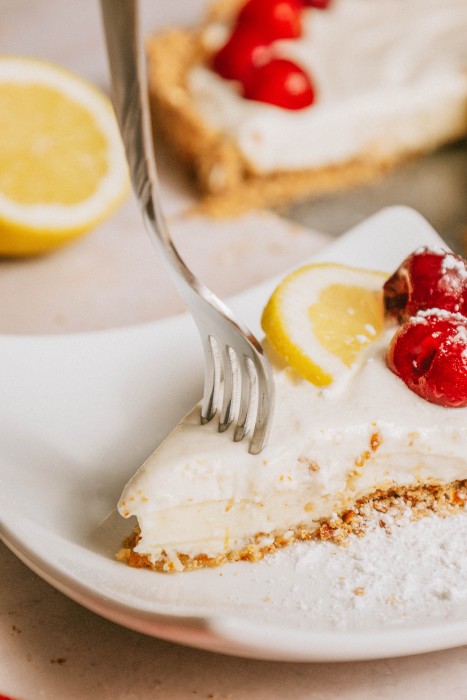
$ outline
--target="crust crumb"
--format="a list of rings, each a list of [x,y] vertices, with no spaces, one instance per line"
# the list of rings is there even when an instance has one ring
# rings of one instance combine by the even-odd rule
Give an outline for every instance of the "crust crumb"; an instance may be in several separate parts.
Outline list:
[[[379,448],[383,441],[381,436],[380,433],[376,432],[371,435],[370,442],[370,447],[373,452],[374,452]]]

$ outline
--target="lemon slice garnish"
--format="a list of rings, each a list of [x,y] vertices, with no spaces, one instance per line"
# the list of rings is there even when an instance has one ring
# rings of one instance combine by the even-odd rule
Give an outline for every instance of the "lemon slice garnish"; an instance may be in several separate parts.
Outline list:
[[[54,248],[97,225],[113,211],[128,191],[128,175],[126,161],[117,125],[110,102],[100,90],[73,74],[46,62],[25,58],[3,57],[0,61],[0,220],[0,255],[15,255],[37,253]]]
[[[382,286],[388,274],[334,264],[315,264],[300,268],[285,278],[274,291],[263,313],[262,326],[271,345],[284,361],[310,382],[320,386],[328,385],[349,371],[367,347],[376,340],[383,330],[384,316]]]

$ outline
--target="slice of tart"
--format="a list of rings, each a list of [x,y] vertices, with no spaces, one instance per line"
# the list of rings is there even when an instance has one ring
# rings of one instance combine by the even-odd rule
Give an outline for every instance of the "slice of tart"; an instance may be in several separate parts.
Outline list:
[[[203,196],[203,206],[212,213],[226,214],[253,206],[281,204],[297,198],[330,191],[368,180],[397,162],[464,136],[467,131],[467,6],[464,0],[408,0],[396,3],[392,0],[235,0],[221,0],[215,3],[203,25],[192,30],[172,29],[148,41],[150,91],[156,125],[194,175]]]
[[[137,516],[138,526],[117,557],[131,565],[162,571],[178,571],[239,560],[256,560],[286,544],[315,537],[345,541],[350,531],[362,532],[367,504],[385,510],[402,504],[413,506],[415,517],[434,510],[444,515],[465,506],[467,471],[467,318],[462,314],[467,285],[466,262],[447,252],[423,250],[411,256],[389,280],[380,273],[333,265],[311,265],[292,274],[275,290],[262,316],[276,382],[276,407],[269,445],[258,455],[249,454],[247,444],[233,442],[232,435],[218,432],[216,421],[201,426],[199,405],[188,414],[128,483],[117,506],[124,517]],[[411,326],[416,328],[416,339],[411,341]]]

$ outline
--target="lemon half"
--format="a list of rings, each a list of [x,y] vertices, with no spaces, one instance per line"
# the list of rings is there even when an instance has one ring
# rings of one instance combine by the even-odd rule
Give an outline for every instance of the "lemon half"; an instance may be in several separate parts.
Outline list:
[[[380,272],[333,264],[315,264],[300,268],[285,278],[275,290],[264,310],[262,318],[262,327],[271,345],[284,361],[310,382],[320,386],[325,386],[338,379],[352,367],[367,347],[379,337],[384,325],[383,293],[382,288],[388,274]]]
[[[93,85],[69,72],[46,62],[28,58],[0,57],[0,255],[16,255],[37,253],[54,248],[91,229],[112,213],[129,190],[127,164],[116,120],[109,99]]]

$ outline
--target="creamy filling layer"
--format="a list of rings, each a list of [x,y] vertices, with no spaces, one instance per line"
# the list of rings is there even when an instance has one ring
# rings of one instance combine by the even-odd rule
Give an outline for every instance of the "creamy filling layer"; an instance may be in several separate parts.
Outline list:
[[[311,107],[295,112],[243,99],[236,84],[222,79],[207,68],[195,66],[188,75],[189,89],[201,114],[208,124],[231,137],[253,170],[260,173],[328,166],[355,158],[386,159],[436,145],[444,140],[462,135],[466,130],[467,104],[467,5],[463,0],[335,0],[327,11],[304,10],[304,36],[298,39],[276,42],[276,53],[302,65],[312,77],[317,89],[317,102]],[[206,42],[213,48],[224,40],[228,27],[211,26],[206,33]]]
[[[285,495],[274,496],[266,503],[245,500],[234,504],[230,501],[209,502],[151,513],[138,517],[142,537],[134,548],[135,552],[147,557],[153,563],[162,558],[175,561],[181,553],[192,557],[203,555],[214,558],[219,555],[241,550],[253,542],[261,548],[272,543],[276,534],[291,536],[296,528],[303,527],[311,533],[325,520],[341,515],[352,508],[358,500],[372,493],[371,485],[365,486],[368,479],[356,479],[345,493],[321,494],[317,498],[312,489],[304,488],[301,493],[293,491]],[[398,486],[415,487],[432,483],[445,482],[446,474],[465,474],[465,465],[451,463],[446,470],[435,466],[444,463],[443,456],[433,456],[433,469],[426,465],[417,470],[418,478],[414,478],[413,470],[401,468],[396,479],[391,479],[387,467],[387,458],[383,457],[380,464],[371,464],[372,478],[377,482],[379,490],[386,490]],[[400,463],[405,464],[402,454]],[[459,480],[455,476],[452,481]]]
[[[215,421],[203,426],[199,422],[199,406],[190,413],[130,480],[119,502],[119,511],[125,518],[136,514],[141,530],[141,539],[134,550],[155,561],[165,552],[170,558],[177,553],[213,556],[243,547],[255,535],[287,530],[301,524],[311,528],[320,521],[349,508],[360,498],[393,485],[413,485],[434,482],[449,483],[467,478],[467,408],[447,409],[427,402],[412,392],[386,367],[384,353],[393,330],[389,330],[367,350],[351,376],[331,389],[322,390],[301,379],[291,369],[275,369],[277,405],[269,444],[260,455],[250,455],[246,442],[234,443],[231,434],[219,434]]]

